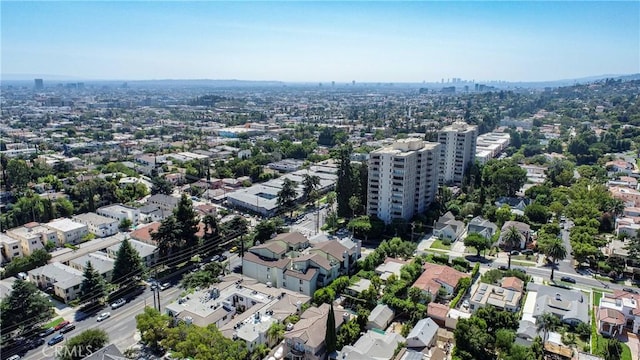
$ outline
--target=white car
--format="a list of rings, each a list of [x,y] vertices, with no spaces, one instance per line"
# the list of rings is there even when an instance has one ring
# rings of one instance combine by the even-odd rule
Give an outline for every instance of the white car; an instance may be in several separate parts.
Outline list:
[[[464,300],[462,304],[462,307],[466,309],[468,309],[470,305],[469,301],[468,300]]]
[[[110,312],[103,312],[105,313],[101,313],[97,318],[98,323],[99,322],[103,321],[107,319],[111,316]]]

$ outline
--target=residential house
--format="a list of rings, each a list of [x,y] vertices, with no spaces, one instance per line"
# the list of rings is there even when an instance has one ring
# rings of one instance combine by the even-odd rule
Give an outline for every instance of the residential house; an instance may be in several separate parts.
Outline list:
[[[409,262],[401,260],[395,258],[391,258],[387,257],[384,262],[375,269],[375,273],[379,276],[381,280],[386,281],[392,274],[396,276],[396,278],[400,278],[400,269]]]
[[[35,250],[44,249],[47,242],[52,242],[58,245],[57,232],[36,222],[31,222],[19,227],[7,230],[6,235],[12,238],[20,241],[23,255],[31,255]]]
[[[607,186],[611,187],[616,186],[629,188],[633,189],[637,189],[638,187],[638,181],[636,178],[629,176],[620,176],[619,178],[614,180],[610,180],[607,182]]]
[[[473,233],[477,233],[486,238],[491,239],[497,230],[497,225],[481,216],[477,216],[471,219],[467,225],[467,234]]]
[[[123,220],[128,219],[134,227],[140,223],[140,210],[137,208],[124,205],[120,204],[114,204],[98,208],[96,211],[97,214],[103,216],[116,220],[120,224]]]
[[[476,288],[470,298],[470,309],[474,311],[487,306],[492,306],[500,310],[504,310],[512,312],[516,312],[519,310],[522,293],[507,289],[498,286],[482,283],[480,283]]]
[[[397,346],[405,340],[401,335],[394,332],[384,333],[370,330],[363,334],[353,345],[345,345],[337,354],[336,359],[345,360],[388,360],[393,358]]]
[[[42,289],[52,288],[54,294],[63,301],[67,303],[77,298],[80,294],[81,288],[81,284],[84,278],[83,272],[66,265],[59,263],[51,263],[35,269],[28,272],[30,280]]]
[[[616,160],[610,161],[605,164],[606,169],[610,172],[617,173],[625,173],[631,175],[634,171],[634,164],[631,163],[621,159]]]
[[[152,234],[156,232],[160,226],[161,222],[154,222],[142,227],[140,227],[130,233],[130,237],[141,242],[152,245],[157,245],[152,238]]]
[[[13,260],[16,257],[20,257],[24,255],[21,246],[20,241],[10,237],[0,232],[0,240],[3,263]]]
[[[521,236],[521,240],[520,242],[519,249],[524,249],[532,240],[532,234],[531,229],[529,225],[525,223],[516,221],[506,221],[502,227],[500,237],[498,242],[501,246],[503,243],[503,239],[511,227],[515,227],[519,232]]]
[[[77,215],[73,217],[73,220],[77,222],[85,225],[88,227],[88,231],[100,238],[113,235],[119,231],[118,227],[119,223],[117,220],[90,212],[91,213],[86,213]]]
[[[161,209],[168,216],[172,214],[174,208],[176,208],[180,200],[179,198],[168,195],[162,194],[155,194],[148,198],[146,203],[150,205],[155,205]]]
[[[146,204],[138,209],[140,213],[140,223],[146,223],[157,222],[162,220],[172,215],[172,212],[166,212],[156,205],[150,204]]]
[[[456,270],[448,266],[430,263],[425,263],[423,266],[424,270],[420,277],[416,280],[412,286],[418,288],[428,294],[434,299],[437,297],[441,288],[447,296],[452,296],[461,278],[469,278],[470,275]]]
[[[429,348],[436,345],[437,339],[437,335],[439,327],[432,318],[425,318],[418,321],[408,335],[406,339],[406,346],[409,348]]]
[[[367,323],[366,328],[370,330],[375,329],[385,330],[389,326],[395,315],[394,311],[391,308],[384,304],[378,304],[369,314]]]
[[[464,223],[455,219],[455,216],[450,212],[448,212],[442,216],[435,222],[433,230],[433,235],[441,239],[446,239],[452,242],[457,241],[461,237],[464,232],[465,228]]]
[[[46,227],[56,232],[59,245],[63,245],[66,243],[72,244],[76,244],[80,242],[84,236],[89,233],[87,225],[77,222],[67,218],[60,218],[43,225]]]
[[[441,327],[445,327],[446,322],[450,307],[444,304],[433,302],[429,302],[427,306],[427,315],[433,320]]]
[[[159,257],[159,252],[157,247],[153,245],[133,239],[128,239],[129,242],[132,248],[136,250],[143,264],[148,268],[154,265],[158,261]],[[119,250],[121,246],[121,242],[120,244],[115,244],[107,248],[107,255],[113,259],[116,259]]]
[[[69,262],[69,266],[79,271],[84,272],[86,266],[88,262],[91,262],[92,266],[97,272],[101,274],[106,281],[109,282],[112,280],[111,277],[114,267],[115,260],[108,257],[105,253],[101,252],[94,252],[74,259]]]
[[[618,290],[614,290],[613,294],[606,293],[600,300],[598,307],[597,320],[598,331],[603,335],[612,337],[622,334],[625,329],[636,334],[640,333],[640,295]]]
[[[299,321],[294,325],[292,330],[285,333],[285,345],[284,354],[287,359],[296,360],[324,360],[328,357],[325,341],[327,319],[330,308],[330,304],[323,304],[319,307],[312,307],[306,310],[301,316]],[[335,322],[336,332],[338,332],[341,326],[349,320],[349,316],[346,311],[339,309],[334,309]]]
[[[524,209],[532,203],[532,200],[527,198],[513,197],[501,197],[494,202],[496,208],[500,208],[504,205],[508,205],[511,210],[512,214],[524,215]]]
[[[628,207],[640,207],[640,191],[633,189],[622,187],[616,186],[608,188],[611,193],[612,197],[619,199],[624,202],[624,205]]]
[[[372,284],[371,280],[365,278],[361,278],[354,284],[349,286],[346,290],[347,294],[353,296],[357,296],[363,292],[368,290]]]
[[[512,276],[508,277],[504,277],[501,282],[501,286],[502,288],[522,293],[524,290],[524,282],[520,279],[516,277]]]
[[[257,280],[270,286],[285,288],[312,296],[316,289],[327,285],[337,277],[352,272],[355,268],[355,263],[359,255],[359,246],[348,247],[335,240],[315,244],[310,249],[308,239],[299,233],[280,234],[274,238],[262,244],[250,248],[243,258],[243,273]]]
[[[635,238],[640,230],[640,217],[628,217],[625,216],[616,218],[615,223],[615,230],[616,236],[625,235],[630,238]]]
[[[558,317],[562,322],[572,326],[582,323],[589,324],[589,302],[587,296],[580,291],[561,288],[543,285],[537,285],[533,284],[529,285],[536,294],[535,303],[535,307],[532,314],[535,319],[545,313],[551,313]],[[531,296],[531,290],[528,295]]]
[[[245,341],[249,350],[253,350],[258,344],[273,345],[269,340],[266,332],[272,324],[277,322],[282,323],[288,316],[301,313],[302,306],[310,301],[310,297],[292,292],[288,290],[269,287],[254,280],[233,274],[225,277],[218,283],[213,286],[182,297],[166,306],[166,313],[173,317],[198,326],[207,326],[214,323],[224,336],[230,339]]]

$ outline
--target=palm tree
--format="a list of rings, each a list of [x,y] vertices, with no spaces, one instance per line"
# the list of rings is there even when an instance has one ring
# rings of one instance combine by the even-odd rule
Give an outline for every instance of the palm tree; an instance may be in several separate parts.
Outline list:
[[[543,345],[546,340],[549,331],[553,331],[557,329],[560,325],[560,320],[556,316],[551,313],[544,313],[536,319],[536,329],[538,332],[542,331],[543,335],[542,339]]]
[[[285,332],[285,328],[284,325],[277,322],[274,322],[269,328],[267,331],[266,335],[269,342],[271,344],[277,343],[283,336]]]
[[[545,255],[551,259],[552,265],[551,271],[550,278],[553,282],[554,275],[554,271],[558,260],[563,260],[567,257],[567,252],[566,248],[561,240],[556,238],[545,247]]]
[[[508,269],[512,268],[511,267],[511,251],[516,248],[520,248],[521,241],[522,239],[522,235],[518,229],[514,226],[510,226],[507,230],[505,234],[503,235],[502,240],[504,247],[508,254]]]

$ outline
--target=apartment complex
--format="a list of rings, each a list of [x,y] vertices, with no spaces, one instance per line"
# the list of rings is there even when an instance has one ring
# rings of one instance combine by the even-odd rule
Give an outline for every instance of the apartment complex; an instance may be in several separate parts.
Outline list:
[[[31,222],[19,227],[8,230],[5,234],[14,239],[20,241],[22,249],[22,253],[25,255],[31,255],[34,251],[45,248],[45,244],[49,242],[57,243],[57,233],[54,231],[36,222]]]
[[[79,223],[87,226],[89,231],[94,234],[98,237],[104,237],[113,235],[118,232],[118,227],[119,223],[117,220],[90,212],[91,213],[86,213],[77,215],[73,217],[73,220]]]
[[[474,162],[476,154],[476,143],[478,132],[477,126],[467,124],[463,122],[454,122],[454,123],[441,129],[438,133],[438,141],[441,145],[440,150],[440,176],[439,180],[440,184],[460,185],[463,179],[464,173],[467,167]]]
[[[416,214],[424,212],[430,203],[434,201],[437,192],[438,180],[438,167],[440,156],[440,144],[428,142],[416,138],[400,139],[389,146],[370,152],[368,190],[367,213],[376,216],[388,224],[394,219],[410,219]]]
[[[77,244],[84,236],[88,234],[88,229],[87,225],[77,222],[67,218],[60,218],[45,224],[46,227],[56,232],[58,241],[60,245],[67,243],[73,244]]]

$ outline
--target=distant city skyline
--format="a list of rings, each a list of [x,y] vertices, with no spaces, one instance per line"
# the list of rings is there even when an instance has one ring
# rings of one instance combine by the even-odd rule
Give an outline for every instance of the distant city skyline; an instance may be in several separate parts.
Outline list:
[[[632,74],[640,71],[640,1],[606,2],[482,2],[478,1],[464,2],[223,2],[211,1],[177,2],[154,1],[126,2],[32,2],[2,1],[1,6],[1,72],[4,77],[11,74],[32,74],[44,77],[48,74],[75,79],[100,80],[209,79],[267,80],[291,82],[435,82],[455,78],[464,80],[543,81],[578,78],[607,74]]]

